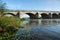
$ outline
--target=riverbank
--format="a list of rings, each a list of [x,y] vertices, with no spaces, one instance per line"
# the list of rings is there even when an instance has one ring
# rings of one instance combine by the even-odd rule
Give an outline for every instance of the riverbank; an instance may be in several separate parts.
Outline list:
[[[0,40],[7,38],[11,38],[9,37],[13,35],[14,37],[13,33],[14,35],[16,31],[20,28],[21,28],[21,22],[26,19],[21,19],[17,17],[12,17],[0,16]]]

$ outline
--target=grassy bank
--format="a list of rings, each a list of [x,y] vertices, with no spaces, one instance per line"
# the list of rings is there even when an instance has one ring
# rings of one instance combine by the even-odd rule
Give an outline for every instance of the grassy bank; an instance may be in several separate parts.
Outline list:
[[[0,16],[0,40],[2,40],[5,36],[5,38],[10,37],[10,35],[14,34],[18,29],[19,27],[20,29],[20,25],[23,20],[24,20],[26,19],[21,19],[17,17],[12,17]],[[3,37],[3,38],[2,39],[2,37]]]

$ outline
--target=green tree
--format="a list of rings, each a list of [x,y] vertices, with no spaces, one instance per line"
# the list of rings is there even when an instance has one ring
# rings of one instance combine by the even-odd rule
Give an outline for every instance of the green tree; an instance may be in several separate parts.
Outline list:
[[[0,15],[3,15],[6,10],[6,3],[5,3],[1,0],[0,1]]]

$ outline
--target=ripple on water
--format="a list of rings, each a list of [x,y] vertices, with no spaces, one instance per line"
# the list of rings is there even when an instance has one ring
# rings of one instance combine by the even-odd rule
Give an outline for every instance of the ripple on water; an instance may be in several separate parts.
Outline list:
[[[35,21],[34,21],[34,24],[32,24],[30,23],[30,26],[29,26],[29,24],[28,25],[29,27],[28,28],[26,27],[25,28],[22,28],[18,30],[17,33],[16,33],[17,35],[15,36],[15,39],[18,39],[18,40],[60,40],[60,23],[57,24],[56,23],[58,20],[56,21],[55,20],[52,23],[49,19],[49,22],[47,21],[47,24],[40,26],[41,24],[39,25],[38,23],[36,26]],[[50,23],[48,24],[48,23]],[[46,20],[45,20],[46,21]],[[53,24],[52,24],[53,23]],[[31,27],[30,27],[31,26]]]

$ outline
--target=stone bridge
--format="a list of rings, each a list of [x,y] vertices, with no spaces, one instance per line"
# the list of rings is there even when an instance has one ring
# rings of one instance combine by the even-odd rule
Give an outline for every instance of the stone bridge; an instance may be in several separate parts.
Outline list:
[[[36,19],[40,18],[45,19],[59,19],[60,17],[60,11],[46,11],[34,10],[8,10],[10,11],[6,11],[5,13],[10,14],[14,16],[20,17],[24,15],[25,14],[29,15],[31,19]]]

